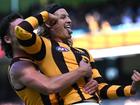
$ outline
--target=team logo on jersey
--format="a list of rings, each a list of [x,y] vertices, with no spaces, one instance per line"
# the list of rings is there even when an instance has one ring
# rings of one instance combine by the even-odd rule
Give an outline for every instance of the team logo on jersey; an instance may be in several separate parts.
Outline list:
[[[64,48],[64,47],[59,46],[55,48],[57,49],[56,50],[60,52],[68,52],[70,50],[68,48]]]

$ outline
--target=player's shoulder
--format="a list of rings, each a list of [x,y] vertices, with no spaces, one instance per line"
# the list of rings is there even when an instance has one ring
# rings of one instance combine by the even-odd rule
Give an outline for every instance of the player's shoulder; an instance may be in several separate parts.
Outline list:
[[[46,45],[51,43],[51,40],[48,38],[41,36],[42,41],[45,43],[46,43]]]
[[[9,69],[12,71],[17,71],[18,70],[19,71],[26,68],[26,67],[33,66],[33,62],[34,64],[33,60],[25,57],[16,57],[18,58],[13,58],[10,65],[9,64]]]

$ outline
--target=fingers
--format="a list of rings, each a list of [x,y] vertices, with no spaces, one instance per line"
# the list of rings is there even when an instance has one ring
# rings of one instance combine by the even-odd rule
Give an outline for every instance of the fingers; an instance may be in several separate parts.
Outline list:
[[[58,17],[50,13],[49,12],[49,17],[47,21],[47,22],[50,26],[54,26],[56,23],[58,19]]]
[[[138,71],[134,70],[133,72],[132,79],[134,81],[140,81],[140,73]]]
[[[134,81],[138,81],[139,79],[136,74],[132,74],[134,75],[132,77]]]
[[[135,70],[133,71],[136,76],[140,77],[140,73],[137,71]]]
[[[97,85],[90,87],[84,89],[85,93],[92,95],[93,94],[97,91]]]
[[[84,86],[83,90],[84,88],[85,93],[90,94],[92,94],[96,92],[98,88],[98,84],[97,81],[96,81],[92,79]]]
[[[132,76],[132,80],[135,81],[137,81],[137,77],[134,73]]]

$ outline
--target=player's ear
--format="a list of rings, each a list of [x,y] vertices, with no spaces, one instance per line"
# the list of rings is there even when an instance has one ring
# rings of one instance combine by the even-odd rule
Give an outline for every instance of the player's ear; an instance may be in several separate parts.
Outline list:
[[[11,37],[7,35],[4,36],[4,41],[7,43],[11,43]]]

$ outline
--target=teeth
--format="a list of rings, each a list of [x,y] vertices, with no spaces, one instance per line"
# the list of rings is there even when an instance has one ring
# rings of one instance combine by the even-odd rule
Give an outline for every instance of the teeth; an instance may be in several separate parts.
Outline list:
[[[66,26],[64,27],[66,28],[70,28],[72,27],[68,25]]]

